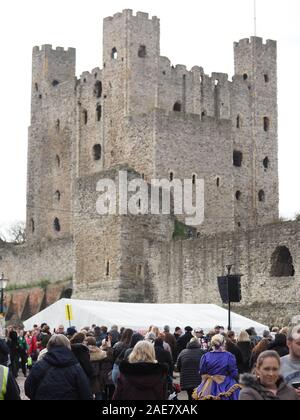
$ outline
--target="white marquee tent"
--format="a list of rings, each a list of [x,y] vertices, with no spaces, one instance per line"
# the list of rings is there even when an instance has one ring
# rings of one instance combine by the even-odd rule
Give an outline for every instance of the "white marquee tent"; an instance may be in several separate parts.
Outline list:
[[[223,325],[226,329],[228,322],[228,314],[227,310],[215,305],[209,304],[146,304],[88,301],[69,299],[61,299],[41,312],[24,322],[25,329],[30,331],[35,324],[40,325],[45,322],[52,328],[55,328],[62,323],[66,328],[70,325],[66,317],[66,305],[71,305],[72,309],[73,317],[71,324],[78,329],[95,324],[99,326],[104,325],[110,327],[115,324],[121,327],[131,328],[134,330],[146,330],[150,325],[154,325],[162,329],[165,325],[169,325],[172,331],[177,326],[183,327],[188,326],[195,328],[201,327],[206,333],[216,325]],[[237,332],[246,328],[254,327],[259,335],[268,327],[242,316],[232,313],[232,329]]]

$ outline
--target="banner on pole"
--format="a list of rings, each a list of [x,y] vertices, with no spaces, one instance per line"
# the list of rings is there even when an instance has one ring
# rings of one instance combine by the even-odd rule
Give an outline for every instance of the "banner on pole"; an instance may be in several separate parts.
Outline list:
[[[66,320],[69,321],[73,321],[73,314],[72,305],[66,305]]]

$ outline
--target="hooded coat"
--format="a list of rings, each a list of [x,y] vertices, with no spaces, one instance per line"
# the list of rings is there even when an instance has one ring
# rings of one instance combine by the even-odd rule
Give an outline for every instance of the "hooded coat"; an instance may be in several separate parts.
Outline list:
[[[241,383],[243,386],[239,396],[239,400],[248,400],[252,401],[267,400],[300,400],[300,398],[295,390],[284,382],[283,378],[281,376],[277,384],[278,390],[277,395],[275,395],[261,384],[253,375],[246,374],[241,377]]]
[[[168,368],[166,364],[152,363],[132,363],[132,364],[123,361],[120,365],[120,375],[117,382],[117,386],[112,400],[167,400],[167,382]]]
[[[93,394],[97,394],[103,391],[104,387],[102,375],[102,363],[106,358],[107,360],[107,353],[96,346],[89,346],[90,356],[90,361],[92,368],[93,373],[91,379],[90,378],[91,389]]]
[[[25,383],[25,393],[28,398],[32,400],[92,400],[92,396],[88,379],[74,355],[68,348],[62,347],[57,347],[50,350],[41,361],[34,365]]]

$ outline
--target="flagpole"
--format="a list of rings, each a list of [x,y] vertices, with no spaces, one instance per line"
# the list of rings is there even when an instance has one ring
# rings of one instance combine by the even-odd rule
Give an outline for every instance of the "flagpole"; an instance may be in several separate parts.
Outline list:
[[[256,38],[257,35],[257,13],[256,0],[254,0],[254,34]]]

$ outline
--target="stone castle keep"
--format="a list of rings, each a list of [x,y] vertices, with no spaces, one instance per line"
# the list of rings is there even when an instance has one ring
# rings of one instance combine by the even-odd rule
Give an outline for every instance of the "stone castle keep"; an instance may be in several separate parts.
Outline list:
[[[185,303],[221,303],[216,277],[225,273],[226,264],[233,264],[235,272],[243,274],[242,287],[243,301],[234,307],[235,311],[266,323],[289,323],[292,316],[300,314],[300,222],[279,222],[277,79],[277,42],[254,37],[234,44],[235,73],[231,81],[224,73],[205,74],[203,68],[196,66],[189,70],[183,65],[172,66],[168,58],[160,56],[160,20],[144,13],[126,10],[103,20],[103,66],[76,78],[75,49],[52,48],[50,44],[33,48],[32,69],[32,105],[28,147],[27,210],[27,242],[23,245],[0,244],[0,268],[18,289],[7,294],[8,320],[16,316],[25,319],[62,297],[72,295],[76,298],[134,302]],[[205,179],[205,219],[203,224],[192,230],[183,227],[173,216],[136,215],[101,216],[96,213],[97,181],[105,178],[116,179],[120,169],[128,169],[128,179],[139,177],[150,182],[152,178]],[[38,287],[46,279],[48,284],[44,288]]]

